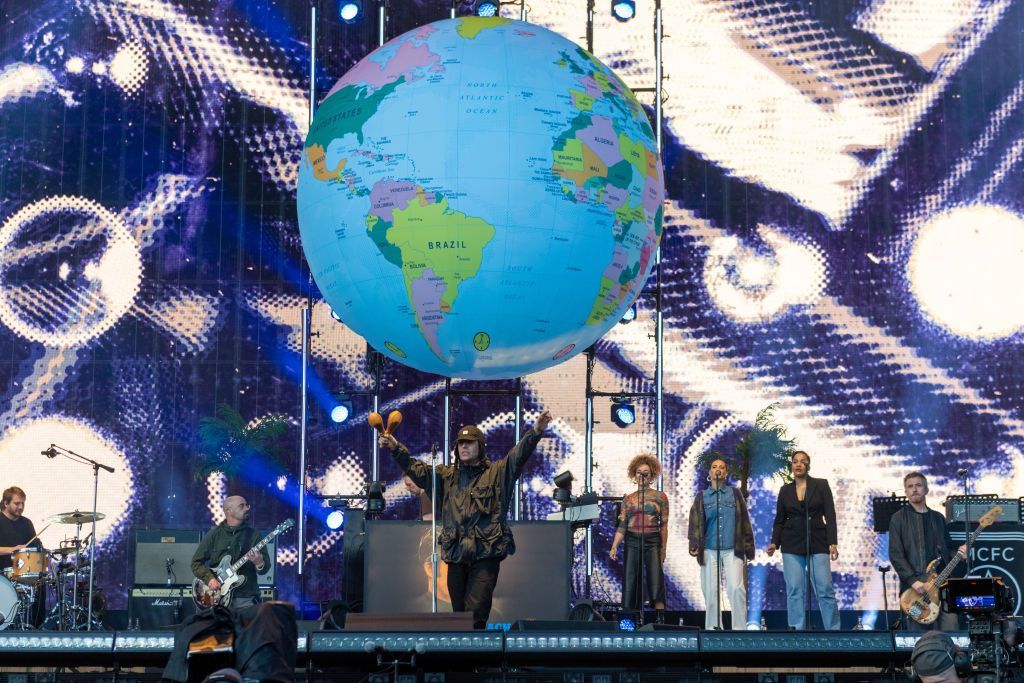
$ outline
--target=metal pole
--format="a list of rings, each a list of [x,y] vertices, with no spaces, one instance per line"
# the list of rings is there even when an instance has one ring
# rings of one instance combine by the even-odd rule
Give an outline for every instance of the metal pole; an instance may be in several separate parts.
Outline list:
[[[585,389],[586,393],[585,434],[584,492],[591,492],[593,484],[593,428],[594,422],[593,413],[592,375],[594,360],[594,350],[593,346],[585,351],[586,363]],[[592,525],[587,525],[585,535],[586,576],[585,581],[585,598],[590,599],[590,587],[593,570],[593,544]]]
[[[380,411],[381,362],[383,357],[375,351],[367,351],[372,354],[374,375],[373,412],[379,413]],[[371,481],[378,481],[380,470],[380,452],[378,439],[371,437],[371,456],[370,471]]]
[[[522,434],[522,409],[521,378],[517,378],[516,383],[515,410],[514,421],[515,443],[519,444]],[[522,495],[521,484],[522,476],[516,478],[514,487],[512,511],[513,515],[512,519],[518,522],[521,518]]]
[[[450,464],[449,460],[451,452],[450,434],[451,412],[451,377],[445,379],[444,412],[443,437],[444,450],[443,457],[443,463],[446,465]]]
[[[378,45],[381,46],[386,42],[386,27],[387,13],[386,8],[387,2],[384,0],[379,4],[378,15]]]
[[[316,82],[315,74],[316,62],[316,25],[317,21],[316,12],[316,6],[312,5],[310,9],[311,24],[310,33],[310,62],[309,85],[309,109],[308,126],[311,127],[315,112],[316,104],[315,100]]]
[[[305,545],[305,512],[307,441],[308,411],[308,369],[311,310],[308,301],[301,311],[301,342],[300,439],[298,487],[299,492],[298,509],[297,544],[297,569],[301,594],[303,585]]]
[[[664,459],[664,405],[663,401],[664,379],[663,367],[664,337],[664,322],[662,306],[662,251],[660,243],[655,255],[656,289],[656,448],[656,458],[660,464]],[[663,30],[661,0],[655,0],[655,76],[656,80],[654,109],[655,113],[655,134],[657,153],[660,159],[662,151],[662,56]],[[657,486],[658,490],[663,490],[664,474],[663,470],[658,479]]]
[[[595,0],[587,0],[586,37],[587,52],[593,54],[594,49],[594,22]]]
[[[306,472],[308,413],[308,377],[309,343],[312,302],[307,298],[306,304],[300,312],[301,354],[300,403],[300,436],[298,488],[297,565],[297,569],[300,597],[299,609],[301,614],[304,596],[305,514]],[[316,39],[317,17],[316,7],[314,3],[310,8],[310,54],[308,126],[311,128],[316,108]]]

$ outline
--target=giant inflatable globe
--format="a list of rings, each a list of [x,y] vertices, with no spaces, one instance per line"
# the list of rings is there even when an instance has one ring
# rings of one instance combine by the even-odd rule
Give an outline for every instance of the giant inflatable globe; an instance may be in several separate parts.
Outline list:
[[[416,369],[453,377],[508,378],[543,370],[585,349],[621,319],[649,276],[660,238],[664,190],[663,173],[651,126],[633,95],[611,70],[570,41],[541,27],[507,19],[467,17],[429,24],[396,38],[369,55],[339,80],[319,107],[305,143],[299,173],[298,208],[302,244],[316,282],[337,316],[378,350]]]

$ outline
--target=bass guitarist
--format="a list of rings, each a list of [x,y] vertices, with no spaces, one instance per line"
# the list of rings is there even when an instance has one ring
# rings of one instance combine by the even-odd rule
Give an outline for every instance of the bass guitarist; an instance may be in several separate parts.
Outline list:
[[[210,566],[215,566],[226,556],[235,561],[245,555],[250,561],[244,564],[238,571],[245,581],[233,591],[229,607],[239,609],[260,603],[257,575],[266,573],[270,568],[270,560],[266,545],[259,552],[252,547],[260,541],[260,534],[247,524],[250,506],[242,496],[229,496],[222,505],[225,520],[204,536],[192,559],[191,567],[193,574],[207,585],[212,590],[217,590],[222,586]]]
[[[943,514],[927,508],[928,485],[926,477],[918,471],[912,471],[904,477],[904,491],[909,503],[891,517],[889,535],[889,558],[900,579],[900,593],[912,589],[920,595],[924,595],[929,577],[926,568],[932,560],[941,559],[943,566],[951,561],[954,551],[959,552],[962,557],[966,557],[966,545],[956,547],[951,540]],[[928,625],[917,623],[914,619],[904,616],[905,626],[910,631],[922,631],[934,628],[944,631],[955,631],[958,626],[957,615],[946,612],[940,602],[941,609],[938,619]]]

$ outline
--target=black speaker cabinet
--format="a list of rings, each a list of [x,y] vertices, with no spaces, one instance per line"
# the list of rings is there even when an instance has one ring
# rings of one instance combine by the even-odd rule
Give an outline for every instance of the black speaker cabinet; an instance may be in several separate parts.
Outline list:
[[[200,532],[196,530],[136,530],[134,573],[134,584],[140,586],[151,585],[190,586],[193,578],[190,567],[191,561],[200,540]]]
[[[132,589],[129,604],[129,626],[134,626],[137,619],[139,629],[171,629],[198,611],[192,598],[191,586],[182,587],[137,587]],[[277,600],[277,589],[272,587],[261,587],[260,592],[261,601]]]
[[[191,596],[191,587],[153,587],[132,589],[129,604],[129,624],[134,625],[137,619],[139,629],[171,629],[196,612],[196,608]]]

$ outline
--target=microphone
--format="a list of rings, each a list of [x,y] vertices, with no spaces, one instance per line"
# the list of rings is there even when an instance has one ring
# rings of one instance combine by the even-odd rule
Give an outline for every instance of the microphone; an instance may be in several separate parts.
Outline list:
[[[56,457],[58,453],[55,448],[55,444],[51,444],[50,447],[42,451],[41,450],[41,454],[47,457],[52,459]]]
[[[956,471],[956,474],[961,477],[965,476],[967,473],[969,471],[965,468],[961,468]]]
[[[878,571],[884,574],[885,573],[891,570],[891,565],[887,564],[882,564],[877,567]]]

